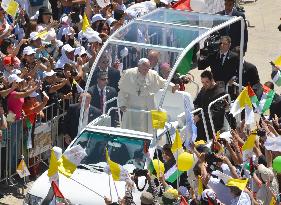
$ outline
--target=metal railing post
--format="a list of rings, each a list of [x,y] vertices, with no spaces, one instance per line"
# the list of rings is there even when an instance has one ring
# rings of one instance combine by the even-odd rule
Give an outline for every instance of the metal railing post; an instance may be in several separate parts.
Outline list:
[[[212,105],[219,101],[225,99],[223,98],[227,98],[229,103],[231,102],[230,95],[228,94],[226,94],[222,96],[211,102],[208,107],[208,114],[212,130],[213,134],[214,137],[216,134],[214,126],[214,122],[213,122],[211,109]]]

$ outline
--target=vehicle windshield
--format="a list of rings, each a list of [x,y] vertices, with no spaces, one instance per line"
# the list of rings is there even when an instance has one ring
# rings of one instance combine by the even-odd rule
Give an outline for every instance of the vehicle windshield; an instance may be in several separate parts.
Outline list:
[[[103,167],[106,165],[105,152],[105,148],[107,148],[109,153],[110,159],[115,162],[121,165],[132,164],[137,168],[143,168],[145,164],[145,156],[143,151],[144,145],[149,146],[150,142],[150,139],[143,139],[126,137],[124,136],[112,135],[104,133],[99,133],[85,130],[77,139],[73,145],[74,146],[80,144],[86,150],[87,156],[82,160],[81,164],[90,165],[95,165]]]

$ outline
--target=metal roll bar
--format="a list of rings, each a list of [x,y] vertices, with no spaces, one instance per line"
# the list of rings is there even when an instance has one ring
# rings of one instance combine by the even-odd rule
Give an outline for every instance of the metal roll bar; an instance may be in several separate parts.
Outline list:
[[[214,137],[216,134],[213,121],[212,116],[211,109],[212,105],[213,105],[217,102],[226,98],[227,98],[229,103],[231,102],[231,99],[229,94],[226,94],[222,96],[211,102],[208,107],[208,113],[211,126],[213,134]]]
[[[118,99],[119,98],[115,97],[111,99],[110,99],[105,102],[104,101],[103,110],[103,114],[105,114],[106,110],[106,108],[107,104],[108,104]]]
[[[194,116],[194,114],[200,112],[202,116],[203,125],[204,127],[207,139],[208,143],[210,139],[210,137],[208,131],[205,117],[204,112],[202,108],[198,108],[194,110],[191,112]]]

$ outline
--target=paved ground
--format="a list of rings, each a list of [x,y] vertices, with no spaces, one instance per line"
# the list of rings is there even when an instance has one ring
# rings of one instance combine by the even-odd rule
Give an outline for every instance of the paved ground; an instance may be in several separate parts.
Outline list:
[[[263,83],[270,79],[270,75],[271,69],[269,61],[274,60],[277,56],[281,55],[281,33],[277,29],[278,25],[281,24],[280,18],[281,14],[280,12],[281,8],[280,0],[269,0],[265,1],[261,0],[256,1],[258,2],[244,4],[246,11],[246,16],[250,23],[253,27],[249,28],[249,36],[248,51],[246,55],[246,60],[256,65],[259,71],[262,83]],[[22,204],[23,200],[22,190],[14,187],[10,187],[4,186],[0,184],[0,192],[3,192],[5,194],[4,198],[0,199],[0,204],[9,205],[17,205]],[[32,181],[27,184],[27,188],[24,189],[24,194],[32,184]],[[199,71],[194,71],[197,80],[199,80],[198,75]],[[277,88],[278,92],[280,93],[281,89]]]

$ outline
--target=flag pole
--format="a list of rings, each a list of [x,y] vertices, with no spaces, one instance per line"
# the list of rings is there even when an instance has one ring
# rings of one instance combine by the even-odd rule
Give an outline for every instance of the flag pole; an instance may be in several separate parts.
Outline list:
[[[101,195],[92,189],[91,189],[83,184],[79,182],[72,178],[68,178],[75,182],[79,184],[87,189],[92,192],[104,199],[104,196]]]
[[[24,174],[25,170],[24,163],[22,163],[23,176],[24,176],[23,178],[24,182],[24,186],[22,188],[22,193],[24,196],[24,189],[26,184],[25,173]],[[24,160],[24,156],[22,154],[21,156],[22,160]]]
[[[109,183],[110,193],[110,197],[112,201],[112,195],[111,188],[110,175],[108,175]]]
[[[118,200],[120,199],[117,189],[115,181],[113,180],[114,185],[116,193],[117,194]]]

